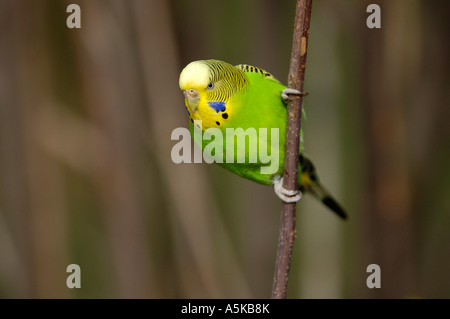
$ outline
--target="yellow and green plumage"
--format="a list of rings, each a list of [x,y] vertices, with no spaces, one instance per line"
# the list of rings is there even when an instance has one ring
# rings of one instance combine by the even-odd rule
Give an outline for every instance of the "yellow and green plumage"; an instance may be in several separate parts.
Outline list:
[[[236,66],[217,60],[202,60],[192,62],[185,67],[180,75],[179,85],[185,96],[185,102],[190,120],[190,128],[193,137],[195,129],[194,124],[201,120],[202,135],[207,128],[216,128],[223,132],[223,163],[217,164],[243,177],[259,183],[269,185],[273,184],[275,178],[283,175],[284,165],[287,110],[286,105],[281,96],[283,90],[287,88],[266,71],[253,66],[242,64]],[[277,171],[272,174],[263,174],[260,169],[264,165],[256,155],[257,161],[253,163],[248,162],[253,149],[246,143],[244,149],[238,149],[235,142],[234,159],[233,163],[226,162],[226,128],[255,129],[258,135],[261,128],[266,128],[268,133],[267,148],[269,152],[279,152],[279,165]],[[313,164],[301,153],[302,145],[300,145],[299,172],[299,190],[311,193],[341,217],[346,218],[345,212],[321,185],[318,178]],[[271,138],[270,132],[272,128],[279,128],[279,143],[270,144]],[[200,146],[203,150],[211,141],[204,138]],[[245,163],[238,163],[238,156],[245,157]],[[261,141],[258,136],[257,150]]]

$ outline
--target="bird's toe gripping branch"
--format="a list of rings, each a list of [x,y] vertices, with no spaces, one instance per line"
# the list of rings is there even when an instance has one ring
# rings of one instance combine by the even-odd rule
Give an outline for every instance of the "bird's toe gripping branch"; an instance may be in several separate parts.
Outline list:
[[[287,203],[291,203],[299,201],[302,197],[302,192],[298,190],[289,190],[283,187],[283,178],[279,176],[277,176],[274,180],[273,184],[275,193],[282,201]]]
[[[284,102],[287,103],[289,100],[289,95],[307,96],[309,94],[306,92],[302,92],[291,88],[287,88],[282,91],[281,96]]]

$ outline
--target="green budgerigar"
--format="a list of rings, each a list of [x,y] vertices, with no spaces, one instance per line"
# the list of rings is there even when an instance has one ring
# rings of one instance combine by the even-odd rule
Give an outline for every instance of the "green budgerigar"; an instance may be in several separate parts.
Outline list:
[[[185,97],[185,104],[190,120],[190,129],[192,136],[202,136],[201,140],[194,138],[194,142],[204,151],[220,138],[222,147],[214,151],[214,158],[217,164],[243,177],[264,185],[274,185],[275,193],[284,201],[289,202],[296,201],[301,197],[302,191],[310,193],[341,217],[346,219],[346,214],[339,204],[335,201],[320,183],[314,166],[310,160],[302,154],[302,144],[300,148],[298,182],[299,194],[282,188],[282,178],[284,170],[285,144],[287,111],[286,104],[290,94],[302,94],[283,85],[268,72],[260,68],[244,64],[235,66],[218,60],[200,60],[192,62],[186,66],[180,74],[179,85]],[[267,160],[262,157],[261,148],[272,155],[277,155],[275,169],[269,170]],[[243,137],[239,137],[237,133],[244,133]],[[239,144],[239,139],[245,142]],[[214,134],[207,134],[210,130]]]

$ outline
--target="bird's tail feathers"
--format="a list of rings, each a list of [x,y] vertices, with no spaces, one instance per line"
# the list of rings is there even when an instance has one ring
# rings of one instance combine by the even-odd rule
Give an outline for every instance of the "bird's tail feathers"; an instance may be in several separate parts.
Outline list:
[[[339,216],[340,217],[344,219],[347,219],[347,215],[343,209],[339,204],[321,184],[317,182],[312,181],[306,188],[305,190],[310,192],[310,193],[316,197],[316,199],[320,201]]]
[[[344,219],[347,219],[347,215],[343,209],[338,203],[330,194],[320,183],[314,166],[312,162],[301,154],[299,159],[301,168],[301,172],[300,183],[299,187],[301,191],[305,191],[309,192],[320,201],[339,216]]]

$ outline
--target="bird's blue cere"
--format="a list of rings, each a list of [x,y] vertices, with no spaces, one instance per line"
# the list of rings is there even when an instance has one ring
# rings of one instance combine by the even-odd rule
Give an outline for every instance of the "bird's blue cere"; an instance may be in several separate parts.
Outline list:
[[[214,109],[217,113],[222,112],[225,110],[225,102],[220,101],[218,102],[208,102],[208,105]]]

